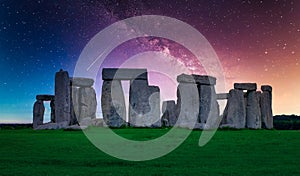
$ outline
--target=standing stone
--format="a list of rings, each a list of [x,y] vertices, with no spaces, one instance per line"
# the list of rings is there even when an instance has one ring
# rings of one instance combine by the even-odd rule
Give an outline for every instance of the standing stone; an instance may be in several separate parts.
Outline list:
[[[56,123],[64,122],[65,121],[68,123],[70,123],[71,108],[71,102],[70,91],[70,87],[69,89],[70,83],[69,76],[67,71],[60,70],[60,71],[56,73],[55,78],[55,113]]]
[[[126,109],[125,100],[121,83],[119,80],[113,80],[107,81],[109,80],[104,80],[102,87],[102,92],[101,103],[104,122],[105,122],[107,126],[112,127],[120,127],[124,125],[125,125],[126,111]]]
[[[199,97],[200,101],[199,112],[199,122],[202,123],[206,123],[206,122],[209,117],[214,119],[219,117],[219,106],[217,102],[217,98],[214,86],[212,85],[204,85],[198,84]]]
[[[166,123],[164,124],[163,125],[167,127],[172,126],[174,126],[175,125],[177,120],[176,111],[176,106],[175,101],[171,100],[173,101],[164,101],[162,107],[162,111],[163,113],[162,118],[162,122]]]
[[[71,89],[71,125],[77,124],[81,119],[80,118],[80,114],[79,97],[79,88],[77,87],[72,86],[70,87]]]
[[[134,79],[136,80],[131,80],[130,84],[129,103],[130,107],[129,108],[129,120],[130,126],[141,127],[157,127],[161,126],[160,117],[160,91],[158,87],[156,86],[148,86],[148,80],[138,79]]]
[[[35,130],[38,126],[43,124],[44,113],[45,109],[44,104],[42,100],[38,100],[34,103],[33,114],[33,127]]]
[[[226,121],[227,124],[230,125],[235,128],[245,128],[246,122],[246,110],[245,105],[244,94],[242,90],[241,90],[234,89],[230,90],[228,99],[226,107],[224,113],[224,117]]]
[[[262,128],[261,127],[261,114],[260,109],[259,100],[257,97],[259,96],[256,91],[248,91],[247,94],[247,98],[246,115],[246,124],[247,128],[258,129]]]
[[[79,88],[79,99],[80,113],[80,117],[79,119],[89,118],[94,119],[96,118],[96,109],[97,107],[96,94],[94,89],[90,87],[83,87]]]
[[[272,88],[271,86],[263,85],[265,86],[261,86],[261,90],[263,91],[261,95],[261,107],[262,125],[263,127],[268,129],[272,129],[273,127],[273,121],[272,104]]]
[[[160,90],[158,86],[148,86],[148,100],[150,107],[150,111],[146,114],[145,115],[145,126],[150,127],[161,127],[160,110]]]
[[[177,120],[176,126],[193,129],[196,125],[199,114],[199,96],[198,92],[197,85],[192,83],[186,83],[180,82],[177,89],[177,100],[176,115],[178,119]]]
[[[51,119],[51,123],[55,123],[55,103],[54,99],[50,101],[51,114],[51,118],[49,119]]]

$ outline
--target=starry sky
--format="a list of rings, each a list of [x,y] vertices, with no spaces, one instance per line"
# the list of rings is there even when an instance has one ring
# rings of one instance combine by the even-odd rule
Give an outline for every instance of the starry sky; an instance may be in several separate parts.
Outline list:
[[[21,1],[13,0],[0,0],[0,119],[0,123],[19,122],[30,122],[32,118],[32,108],[36,94],[54,94],[54,73],[61,68],[68,71],[71,76],[81,52],[87,43],[99,32],[106,27],[121,20],[131,17],[143,15],[162,15],[178,19],[192,26],[205,36],[216,52],[223,67],[227,90],[233,87],[233,82],[256,82],[259,86],[263,84],[270,84],[273,88],[273,114],[300,114],[300,49],[300,1],[294,0],[208,0],[153,0],[149,1],[107,0],[100,1],[92,0],[25,0]],[[194,56],[175,42],[159,38],[144,37],[124,43],[112,52],[106,62],[107,66],[116,66],[125,59],[143,51],[156,51],[169,54],[188,65],[196,73],[200,73],[201,65],[190,63]],[[50,111],[47,107],[45,118]],[[96,86],[96,90],[102,87]],[[49,106],[46,102],[45,107]]]

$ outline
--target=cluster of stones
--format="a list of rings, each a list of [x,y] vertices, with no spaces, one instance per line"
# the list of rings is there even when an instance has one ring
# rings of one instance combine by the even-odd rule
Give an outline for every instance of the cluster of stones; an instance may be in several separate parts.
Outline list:
[[[214,119],[219,117],[219,106],[217,102],[217,99],[215,90],[216,78],[210,76],[202,75],[194,75],[181,74],[176,78],[179,84],[177,90],[177,106],[174,101],[169,101],[163,102],[163,112],[162,120],[166,126],[175,126],[193,128],[204,128],[204,125],[209,117]],[[178,121],[179,116],[181,120]]]
[[[161,127],[160,116],[160,91],[159,87],[155,86],[149,86],[147,74],[147,69],[125,69],[105,68],[102,72],[102,77],[103,81],[101,103],[103,115],[104,122],[110,127],[119,127],[129,125],[127,126],[140,127]],[[121,81],[130,81],[129,100],[128,124],[126,121],[126,110],[125,99],[122,86]]]
[[[92,87],[94,83],[94,79],[82,78],[74,78],[70,77],[67,71],[60,70],[55,76],[55,95],[37,95],[33,110],[33,129],[49,129],[72,128],[79,128],[78,121],[83,125],[89,125],[92,120],[96,118],[96,112],[97,104],[95,91]],[[44,106],[44,101],[50,101],[51,113],[51,122],[43,124],[45,107]],[[88,124],[85,123],[88,121]]]
[[[269,129],[273,128],[272,102],[272,87],[268,85],[261,86],[262,92],[257,91],[257,83],[234,83],[234,89],[230,90],[228,94],[219,95],[223,98],[228,98],[227,104],[224,111],[223,115],[223,119],[221,127],[225,127],[238,128],[238,129],[243,128],[259,129],[263,127]]]

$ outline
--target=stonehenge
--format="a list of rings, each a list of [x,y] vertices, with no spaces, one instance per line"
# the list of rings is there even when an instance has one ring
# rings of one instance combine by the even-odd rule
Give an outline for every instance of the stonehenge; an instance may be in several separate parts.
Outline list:
[[[134,127],[161,127],[160,114],[160,91],[159,87],[155,86],[150,86],[148,82],[147,71],[146,69],[122,69],[106,68],[102,70],[102,77],[103,81],[101,102],[102,110],[104,121],[108,126],[113,127],[120,127],[126,125],[126,112],[129,118],[128,125]],[[130,81],[129,100],[129,109],[127,113],[126,111],[125,102],[125,98],[123,93],[121,81]]]
[[[92,87],[94,83],[93,79],[84,78],[70,77],[67,71],[61,70],[55,74],[55,95],[37,95],[36,100],[33,111],[33,129],[55,129],[68,128],[71,126],[78,125],[79,122],[87,118],[90,119],[95,119],[96,115],[97,103],[95,90]],[[45,107],[44,106],[44,101],[50,101],[51,115],[49,123],[43,124]]]
[[[272,87],[269,85],[262,85],[259,92],[256,83],[234,83],[233,88],[227,93],[217,93],[215,87],[217,83],[216,78],[208,75],[184,74],[177,75],[177,100],[165,100],[161,103],[160,87],[153,85],[149,85],[147,69],[115,68],[103,68],[102,73],[102,85],[101,106],[103,119],[96,118],[97,105],[96,92],[93,86],[95,80],[88,78],[70,77],[67,71],[61,70],[55,74],[55,95],[40,94],[36,96],[36,101],[33,107],[33,129],[78,129],[82,126],[98,125],[114,128],[118,128],[127,126],[140,128],[175,127],[179,127],[193,129],[198,129],[223,128],[227,127],[239,129],[247,128],[254,129],[273,129],[272,98]],[[44,123],[45,101],[49,101],[51,110],[50,123]],[[122,85],[123,80],[130,82],[129,91],[129,98],[126,103],[125,95]],[[218,100],[226,100],[227,102],[224,112],[220,112]]]

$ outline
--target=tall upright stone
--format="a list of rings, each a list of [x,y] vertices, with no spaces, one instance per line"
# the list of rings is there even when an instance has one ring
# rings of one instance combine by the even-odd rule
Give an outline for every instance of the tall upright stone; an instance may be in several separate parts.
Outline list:
[[[81,119],[80,118],[80,114],[79,97],[79,88],[74,86],[72,86],[70,87],[71,95],[71,125],[77,124]]]
[[[52,123],[55,123],[55,103],[54,99],[50,101],[51,115],[51,117],[50,118]]]
[[[70,123],[71,110],[71,106],[70,87],[70,81],[68,72],[61,69],[60,71],[56,73],[55,78],[55,115],[56,121],[57,123],[64,122]]]
[[[217,97],[215,89],[216,79],[215,77],[204,75],[190,75],[182,74],[177,77],[177,81],[181,83],[186,83],[195,84],[197,85],[199,100],[199,109],[198,122],[202,123],[202,124],[206,123],[208,118],[210,119],[210,123],[212,123],[216,122],[217,118],[219,118],[219,106],[217,101]],[[212,126],[213,128],[214,124],[207,124],[207,126]]]
[[[120,80],[104,80],[102,87],[102,92],[101,103],[104,122],[110,127],[120,127],[124,125],[125,125],[126,119],[126,109],[125,100],[122,87]]]
[[[261,113],[259,101],[258,95],[260,94],[255,91],[248,91],[247,94],[247,98],[246,115],[246,124],[247,128],[258,129],[262,128],[261,127]]]
[[[170,101],[164,101],[162,105],[162,111],[163,115],[162,116],[162,120],[163,126],[170,127],[168,126],[173,126],[175,125],[177,121],[176,110],[176,105],[174,100]]]
[[[261,88],[262,91],[260,103],[261,107],[262,125],[264,128],[271,129],[273,128],[273,120],[272,103],[272,87],[268,85],[262,85]]]
[[[42,100],[38,100],[34,103],[33,112],[33,127],[35,130],[38,126],[43,124],[44,113],[45,109],[44,104]]]
[[[242,90],[234,89],[233,89],[229,91],[229,94],[227,104],[223,115],[227,124],[235,128],[245,128],[246,122],[246,109],[245,105],[244,94]]]
[[[139,127],[159,127],[161,126],[160,117],[160,91],[158,87],[156,86],[148,86],[148,80],[146,79],[139,79],[139,78],[130,81],[129,102],[129,118],[130,126]]]
[[[94,89],[90,87],[83,87],[79,88],[79,101],[80,111],[80,115],[79,119],[81,120],[85,118],[89,118],[94,119],[96,118],[96,106],[97,108],[96,94]]]

